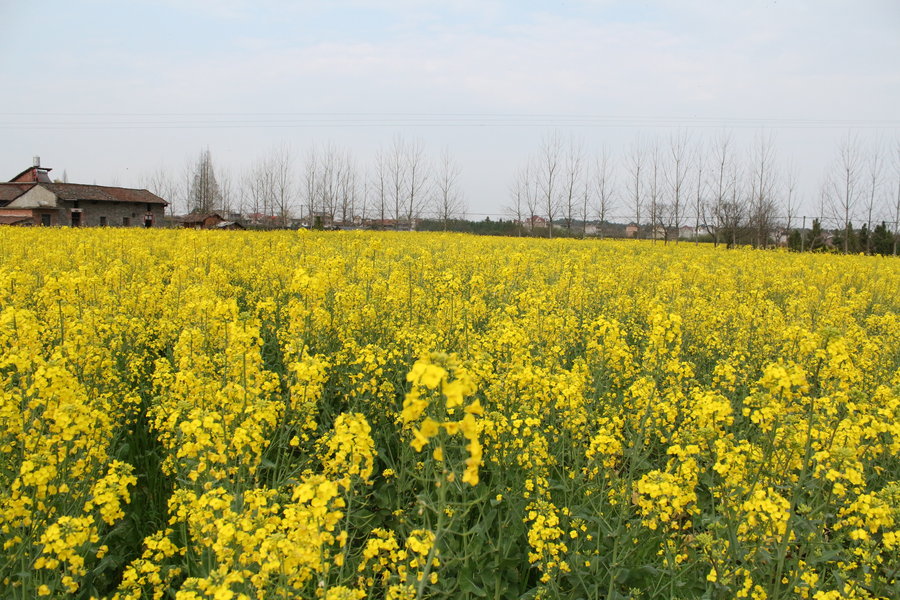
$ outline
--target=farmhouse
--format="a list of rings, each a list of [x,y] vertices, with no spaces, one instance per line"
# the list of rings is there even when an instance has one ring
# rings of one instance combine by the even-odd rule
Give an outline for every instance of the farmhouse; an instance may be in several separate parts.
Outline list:
[[[244,229],[243,225],[236,221],[231,221],[225,220],[219,213],[211,213],[207,214],[192,214],[182,217],[177,218],[176,221],[181,223],[183,228],[198,229],[222,229],[233,230]]]
[[[65,226],[96,226],[151,227],[161,223],[167,202],[147,190],[105,186],[52,182],[48,173],[52,169],[41,167],[37,156],[33,166],[24,170],[7,183],[0,183],[0,225]]]
[[[686,225],[680,227],[677,232],[677,237],[684,239],[693,239],[699,236],[699,227]]]
[[[544,228],[548,226],[548,220],[543,217],[534,215],[529,218],[525,220],[525,224],[529,226],[532,230],[536,228]]]

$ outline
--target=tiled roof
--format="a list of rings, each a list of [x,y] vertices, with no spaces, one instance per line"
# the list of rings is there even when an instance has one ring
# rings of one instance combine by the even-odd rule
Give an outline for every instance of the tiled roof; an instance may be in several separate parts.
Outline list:
[[[222,221],[222,217],[217,213],[208,213],[206,214],[191,214],[183,216],[181,219],[183,223],[188,223],[192,224],[197,223],[203,223],[206,219],[211,218],[216,218]]]
[[[92,200],[96,201],[158,204],[167,205],[166,201],[147,190],[91,185],[64,183],[54,183],[50,184],[42,183],[41,186],[49,190],[62,200]]]
[[[0,183],[0,207],[2,207],[26,192],[34,186],[34,183]]]

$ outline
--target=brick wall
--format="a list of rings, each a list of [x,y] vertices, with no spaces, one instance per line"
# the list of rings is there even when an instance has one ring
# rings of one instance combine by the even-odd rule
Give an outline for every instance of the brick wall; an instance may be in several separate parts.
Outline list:
[[[143,203],[105,202],[99,201],[83,200],[78,202],[78,206],[81,210],[81,226],[94,227],[100,226],[121,227],[144,227],[148,205]],[[75,207],[75,203],[68,201],[61,201],[59,225],[72,225],[71,210]],[[153,227],[163,227],[164,208],[162,205],[150,204],[153,220]]]

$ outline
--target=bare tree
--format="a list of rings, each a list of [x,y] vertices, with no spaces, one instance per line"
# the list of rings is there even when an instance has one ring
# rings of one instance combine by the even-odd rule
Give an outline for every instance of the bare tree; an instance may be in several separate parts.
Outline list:
[[[797,188],[797,182],[798,178],[796,164],[790,160],[785,171],[783,181],[784,193],[785,229],[789,235],[795,225],[795,221],[798,217],[799,207]]]
[[[641,143],[640,139],[636,139],[632,144],[628,154],[627,162],[628,180],[628,190],[630,206],[635,220],[635,224],[640,228],[644,198],[643,182],[645,167],[645,157],[644,148]]]
[[[540,187],[536,179],[535,168],[533,164],[529,162],[523,171],[522,176],[522,180],[524,183],[524,194],[529,217],[529,230],[533,233],[536,217],[540,214],[541,206]]]
[[[536,175],[535,159],[529,159],[519,170],[510,191],[512,202],[510,210],[521,222],[526,222],[530,233],[534,230],[535,222],[541,211],[542,201]]]
[[[451,219],[459,218],[465,213],[465,204],[459,186],[460,168],[449,153],[449,149],[445,147],[442,151],[439,161],[438,170],[434,190],[434,207],[436,216],[442,222],[445,232]]]
[[[705,154],[701,143],[698,143],[694,151],[695,158],[694,163],[696,174],[696,184],[693,210],[695,219],[693,234],[695,245],[698,245],[700,240],[700,229],[706,190],[706,182],[704,178],[705,164]]]
[[[584,156],[583,142],[570,139],[565,154],[565,159],[563,189],[563,205],[565,228],[570,232],[576,212],[578,199],[584,197],[580,188],[583,184]]]
[[[294,177],[294,163],[292,151],[289,146],[283,144],[271,148],[267,155],[257,163],[258,176],[263,194],[262,211],[266,217],[276,217],[281,227],[285,227],[289,224],[296,195],[296,185]]]
[[[352,221],[355,216],[356,205],[358,200],[358,195],[357,176],[355,163],[349,149],[339,156],[337,183],[338,207],[341,223],[347,223]]]
[[[712,159],[713,163],[710,172],[709,186],[711,193],[705,209],[706,215],[707,231],[713,235],[715,247],[724,240],[731,247],[736,241],[736,228],[740,226],[745,210],[741,202],[743,198],[737,191],[739,167],[735,155],[731,132],[724,131],[719,135],[713,146]]]
[[[311,146],[307,152],[304,164],[303,177],[303,196],[305,207],[307,226],[312,226],[315,222],[316,216],[321,214],[320,167],[320,154],[316,146]]]
[[[191,212],[191,196],[194,179],[194,175],[196,164],[195,159],[188,157],[175,183],[177,201],[181,209],[185,213]]]
[[[594,197],[596,200],[596,213],[599,220],[600,237],[603,238],[603,227],[615,205],[614,184],[614,169],[608,149],[604,146],[601,150],[595,161],[595,166],[593,176]]]
[[[174,214],[176,204],[179,200],[178,187],[176,183],[172,178],[170,173],[165,167],[159,167],[150,174],[142,178],[141,185],[145,188],[169,203],[168,208],[170,216]],[[66,178],[64,173],[64,180]]]
[[[233,181],[229,171],[222,171],[219,176],[220,200],[220,204],[218,208],[221,210],[223,218],[228,219],[232,213],[235,193]]]
[[[737,245],[739,232],[744,228],[747,217],[749,203],[744,191],[740,189],[739,183],[741,179],[740,167],[736,163],[732,163],[728,176],[728,181],[726,188],[730,193],[721,205],[719,218],[722,232],[728,248],[732,248]]]
[[[580,187],[581,193],[581,202],[579,209],[578,216],[582,223],[582,239],[587,238],[587,233],[588,221],[590,217],[589,212],[589,206],[591,206],[594,193],[594,189],[590,180],[591,176],[590,168],[585,168],[585,175],[587,179]]]
[[[527,203],[526,197],[528,185],[527,178],[527,166],[520,170],[513,182],[509,185],[510,202],[506,210],[516,222],[518,235],[522,236],[522,226],[525,218],[525,214]]]
[[[391,147],[387,156],[387,170],[391,203],[391,218],[398,222],[404,213],[406,203],[407,183],[406,144],[399,135],[394,137]]]
[[[405,221],[411,228],[424,208],[428,199],[429,171],[423,146],[421,141],[406,142],[401,136],[396,135],[389,148],[380,150],[376,157],[376,169],[374,185],[377,198],[376,204],[382,215],[387,215],[396,222]]]
[[[360,177],[360,181],[362,182],[362,189],[355,207],[356,214],[359,218],[361,224],[365,224],[368,217],[368,211],[370,204],[370,190],[369,175],[367,172],[363,172]]]
[[[834,219],[840,224],[843,231],[843,249],[846,254],[850,251],[850,243],[852,223],[860,193],[861,159],[858,139],[855,134],[848,132],[847,136],[841,141],[832,171],[827,174],[825,188],[825,201]]]
[[[687,206],[687,178],[691,160],[689,149],[689,141],[687,133],[683,130],[679,130],[669,138],[669,155],[670,161],[665,172],[665,178],[669,189],[671,201],[669,208],[669,218],[668,222],[673,230],[676,241],[680,234],[680,229]],[[667,232],[666,238],[670,237]]]
[[[562,144],[558,134],[554,133],[544,137],[541,143],[539,151],[534,163],[534,174],[536,178],[537,187],[540,193],[541,207],[548,220],[548,237],[552,237],[553,224],[559,207],[559,192],[562,167],[561,164]]]
[[[324,148],[320,149],[317,164],[317,173],[320,214],[316,215],[320,220],[333,224],[338,208],[339,201],[340,161],[340,153],[332,143],[328,143]]]
[[[880,140],[876,140],[873,144],[867,163],[866,176],[866,187],[863,199],[863,208],[865,213],[867,233],[865,252],[869,255],[872,251],[872,233],[873,219],[876,215],[877,205],[880,198],[880,190],[882,185],[884,161],[883,154],[883,146]]]
[[[775,199],[775,190],[777,179],[775,169],[775,150],[773,138],[760,133],[756,138],[751,156],[752,157],[750,209],[749,214],[750,224],[754,233],[754,246],[759,247],[764,247],[768,245],[771,233],[774,227],[777,211]]]
[[[349,150],[343,150],[330,143],[323,146],[312,146],[308,152],[305,160],[303,180],[303,194],[306,211],[306,219],[310,225],[320,226],[337,222],[348,222],[355,217],[355,206],[359,201],[358,178],[355,160]]]
[[[660,150],[658,140],[654,140],[650,148],[649,167],[647,173],[647,182],[644,187],[648,190],[650,205],[650,216],[651,236],[654,242],[658,236],[658,232],[662,231],[664,236],[667,237],[664,221],[666,207],[663,204],[661,185],[662,168]]]
[[[420,140],[416,140],[406,145],[406,153],[405,162],[407,174],[407,193],[405,211],[405,218],[410,228],[414,227],[415,220],[418,219],[427,201],[429,181],[429,174],[423,146]]]
[[[374,201],[372,207],[378,218],[382,227],[387,217],[389,206],[389,156],[383,147],[377,153],[375,157],[374,173],[371,186],[374,197]]]
[[[271,195],[269,191],[270,183],[267,178],[267,172],[264,161],[256,161],[244,174],[241,179],[240,192],[241,198],[240,202],[242,214],[248,211],[251,221],[258,222],[265,213],[267,200]]]

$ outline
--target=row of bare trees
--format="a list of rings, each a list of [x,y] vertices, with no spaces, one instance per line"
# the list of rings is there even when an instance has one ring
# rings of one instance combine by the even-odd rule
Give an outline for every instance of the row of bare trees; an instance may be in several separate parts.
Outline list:
[[[460,166],[445,148],[435,161],[429,157],[422,141],[395,136],[390,145],[379,149],[371,166],[361,166],[351,150],[329,143],[311,146],[300,159],[288,145],[278,145],[252,163],[235,180],[227,170],[215,169],[209,149],[202,150],[198,158],[188,160],[179,176],[161,167],[143,179],[142,185],[170,202],[172,213],[206,213],[218,211],[228,214],[238,214],[250,221],[285,227],[297,219],[310,223],[345,223],[374,220],[383,224],[411,224],[422,217],[440,220],[445,224],[466,217],[466,204],[460,181]]]
[[[538,226],[545,235],[552,236],[555,228],[571,235],[578,225],[585,235],[589,221],[604,221],[629,221],[651,239],[678,239],[686,229],[695,240],[705,234],[717,244],[751,244],[760,248],[781,242],[790,230],[807,226],[801,214],[797,169],[793,162],[780,162],[773,135],[758,134],[749,147],[739,147],[730,132],[723,132],[707,140],[680,129],[666,137],[634,138],[617,161],[606,147],[590,157],[579,139],[552,133],[543,138],[535,154],[518,170],[510,188],[510,201],[506,211],[527,228]],[[873,140],[863,145],[857,133],[850,132],[841,140],[833,164],[825,171],[819,193],[805,210],[818,215],[819,221],[833,223],[835,230],[843,229],[843,250],[848,251],[853,221],[865,224],[869,232],[881,221],[897,236],[900,223],[900,142],[891,151],[885,143]]]
[[[897,254],[898,236],[898,222],[900,218],[900,141],[896,144],[892,151],[884,144],[863,144],[858,135],[850,132],[841,141],[831,167],[823,179],[820,194],[823,207],[832,220],[839,225],[841,241],[845,252],[851,251],[850,241],[853,237],[853,222],[861,223],[869,233],[880,221],[892,222],[894,237],[894,254]],[[866,252],[871,252],[872,237],[867,235]]]
[[[610,215],[616,201],[612,165],[609,152],[605,149],[592,159],[586,155],[583,142],[574,139],[564,140],[559,134],[555,133],[545,137],[542,141],[538,152],[521,167],[510,189],[511,201],[507,211],[518,221],[533,229],[538,221],[546,221],[546,232],[552,237],[554,227],[563,226],[570,235],[577,223],[584,229],[588,221],[596,216],[602,222]]]

